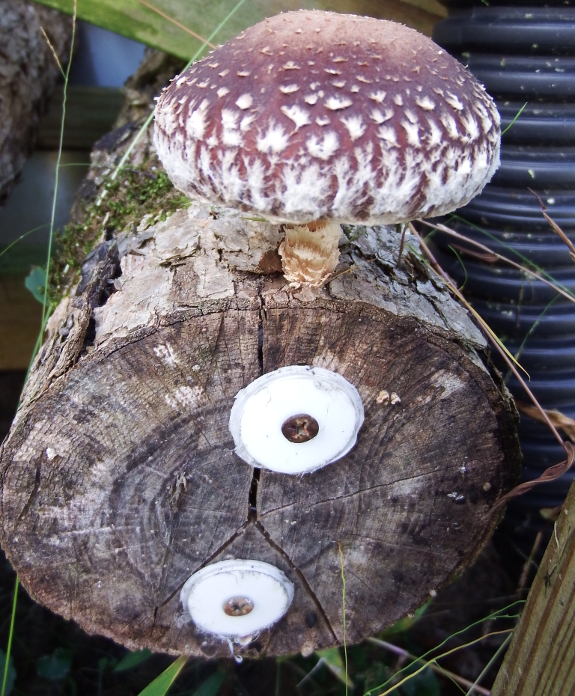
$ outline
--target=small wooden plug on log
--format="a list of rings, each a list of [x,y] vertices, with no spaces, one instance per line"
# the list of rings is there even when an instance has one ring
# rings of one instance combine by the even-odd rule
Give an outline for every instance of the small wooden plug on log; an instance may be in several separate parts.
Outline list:
[[[346,582],[347,641],[357,642],[411,612],[475,558],[497,524],[489,509],[515,480],[518,457],[513,412],[505,392],[479,358],[485,343],[466,313],[420,260],[415,239],[408,238],[401,264],[396,266],[400,238],[387,228],[353,228],[353,241],[346,242],[336,277],[323,288],[291,292],[278,272],[276,250],[280,237],[277,226],[245,219],[236,212],[193,205],[152,226],[103,243],[93,252],[80,285],[56,308],[9,436],[2,448],[2,545],[32,597],[91,632],[106,635],[130,647],[211,656],[230,654],[228,641],[198,629],[180,602],[181,588],[198,570],[227,559],[260,560],[282,571],[293,585],[293,600],[283,619],[235,649],[251,656],[308,652],[343,642],[341,555]],[[236,455],[228,424],[236,395],[260,376],[286,366],[315,366],[341,375],[359,392],[366,415],[355,445],[346,456],[304,476],[292,476],[251,466]]]

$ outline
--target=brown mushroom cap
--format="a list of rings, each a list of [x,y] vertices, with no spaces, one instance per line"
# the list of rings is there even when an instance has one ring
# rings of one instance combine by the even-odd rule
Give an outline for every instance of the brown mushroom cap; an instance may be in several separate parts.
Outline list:
[[[302,223],[323,218],[345,223],[387,224],[446,213],[464,205],[481,191],[499,166],[500,118],[491,97],[464,67],[419,32],[390,21],[327,12],[303,10],[282,14],[260,22],[186,70],[162,94],[157,104],[154,140],[160,158],[175,186],[190,196],[263,215],[271,220]]]

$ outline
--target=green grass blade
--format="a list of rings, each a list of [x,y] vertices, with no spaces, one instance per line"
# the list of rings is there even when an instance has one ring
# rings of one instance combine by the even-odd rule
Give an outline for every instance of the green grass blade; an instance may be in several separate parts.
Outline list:
[[[7,647],[6,652],[2,684],[0,696],[6,696],[7,692],[6,689],[7,685],[10,662],[11,649],[14,632],[19,582],[18,576],[16,576],[13,599],[11,618]]]
[[[186,663],[188,659],[188,656],[180,656],[163,672],[147,686],[142,690],[138,696],[165,696]]]
[[[226,676],[225,672],[219,671],[213,674],[209,677],[193,692],[192,696],[217,696],[221,688]]]
[[[7,252],[19,242],[25,238],[29,235],[47,226],[47,222],[46,224],[40,225],[32,229],[21,235],[1,250],[0,251],[0,257],[4,256]]]
[[[502,137],[514,124],[520,116],[528,104],[528,102],[526,102],[519,110],[515,116],[505,129],[501,132]]]
[[[346,584],[344,572],[344,565],[343,552],[341,546],[341,542],[338,541],[338,546],[340,558],[342,586],[342,602],[343,624],[343,643],[345,667],[344,684],[345,682],[345,694],[348,695],[348,687],[350,686],[350,682],[348,674],[348,664],[346,626]]]
[[[58,185],[58,175],[61,159],[64,129],[65,113],[66,92],[70,71],[75,37],[77,0],[73,0],[73,14],[72,37],[70,51],[70,59],[64,76],[63,107],[59,148],[55,176],[55,186],[53,199],[48,251],[44,276],[45,280],[49,277],[49,273],[56,208]],[[18,575],[16,577],[11,619],[1,691],[0,696],[6,696],[6,690],[10,657],[14,630],[19,582]],[[41,343],[43,334],[50,312],[47,302],[47,294],[45,287],[42,299],[42,317],[41,328],[26,376],[27,381],[31,366]],[[27,286],[34,294],[34,289]],[[26,236],[22,235],[20,239]]]
[[[55,221],[57,200],[58,196],[59,174],[61,160],[62,156],[67,98],[67,90],[71,66],[75,40],[77,11],[77,0],[73,0],[72,27],[72,33],[70,49],[70,58],[67,65],[64,77],[63,95],[62,102],[62,116],[61,120],[59,144],[55,173],[54,193],[53,197],[46,265],[45,273],[47,280],[50,277],[50,268]],[[42,311],[42,325],[44,326],[49,312],[47,287],[49,282],[46,280],[46,288],[43,296]]]
[[[114,668],[112,672],[120,672],[131,669],[139,665],[145,661],[148,660],[152,653],[149,649],[142,649],[126,654]]]

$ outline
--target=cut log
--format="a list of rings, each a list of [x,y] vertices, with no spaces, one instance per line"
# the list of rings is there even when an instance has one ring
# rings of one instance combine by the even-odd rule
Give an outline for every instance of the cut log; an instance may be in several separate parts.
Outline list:
[[[172,190],[166,193],[148,132],[144,134],[111,187],[109,174],[123,156],[163,81],[166,58],[152,53],[135,76],[120,128],[96,144],[91,168],[74,211],[74,233],[71,256],[59,261],[56,291],[71,282],[77,250],[100,238],[51,318],[10,433],[1,450],[0,542],[32,597],[91,632],[103,634],[130,647],[214,657],[235,653],[247,656],[305,653],[343,643],[342,566],[345,577],[347,642],[356,642],[392,623],[425,602],[429,595],[471,564],[498,523],[490,508],[516,481],[519,459],[514,409],[499,378],[482,361],[486,346],[481,333],[421,258],[416,239],[408,235],[399,264],[399,236],[388,228],[347,228],[335,277],[322,289],[289,289],[283,279],[277,249],[283,234],[278,227],[230,210],[193,203],[186,209]],[[237,393],[263,375],[293,365],[320,367],[341,375],[358,390],[366,414],[355,447],[342,459],[300,477],[254,468],[236,455],[228,423]],[[198,630],[180,600],[180,589],[196,571],[232,558],[273,564],[294,586],[293,602],[283,619],[250,640],[232,642]],[[162,192],[152,206],[148,183]]]
[[[393,229],[353,227],[353,241],[346,242],[337,276],[323,289],[290,291],[280,274],[255,272],[272,269],[280,232],[271,224],[246,219],[233,211],[193,205],[150,227],[103,243],[92,254],[79,287],[56,308],[12,430],[2,449],[2,545],[31,596],[89,631],[106,635],[130,647],[211,656],[229,654],[228,642],[198,632],[180,604],[180,589],[193,572],[229,557],[264,561],[281,569],[295,586],[294,602],[284,618],[247,645],[233,648],[246,656],[302,653],[343,643],[341,556],[346,580],[347,641],[357,642],[412,611],[474,559],[497,524],[489,509],[515,480],[518,456],[513,413],[501,383],[495,382],[477,354],[485,348],[480,332],[421,261],[412,237],[398,266],[399,241]],[[236,456],[227,423],[236,393],[261,375],[287,365],[311,365],[337,372],[358,388],[366,416],[355,447],[347,456],[302,478],[253,468]]]

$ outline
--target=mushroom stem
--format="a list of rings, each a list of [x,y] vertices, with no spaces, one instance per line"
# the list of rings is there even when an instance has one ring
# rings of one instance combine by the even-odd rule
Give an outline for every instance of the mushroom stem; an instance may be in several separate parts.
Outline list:
[[[339,258],[339,242],[342,232],[340,224],[326,220],[319,220],[303,225],[284,225],[285,237],[278,250],[282,260],[282,266],[285,278],[291,283],[305,284],[313,286],[321,286],[335,269]]]

